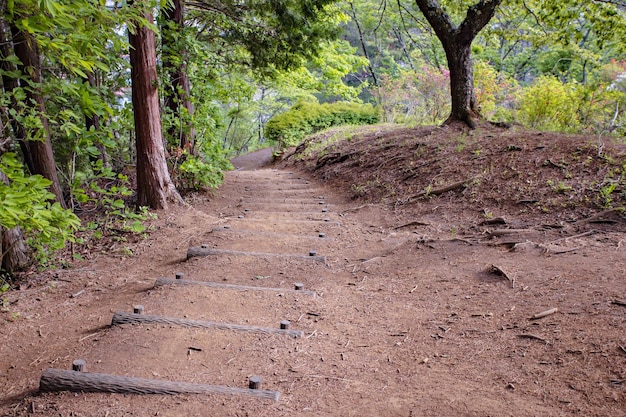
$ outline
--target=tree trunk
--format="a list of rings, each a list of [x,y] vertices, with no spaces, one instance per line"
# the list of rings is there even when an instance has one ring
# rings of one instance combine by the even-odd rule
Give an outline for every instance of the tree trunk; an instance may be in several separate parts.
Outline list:
[[[7,58],[13,54],[13,46],[11,41],[9,25],[5,21],[3,17],[5,12],[6,2],[0,0],[0,69],[2,69],[2,80],[4,92],[10,96],[11,104],[12,108],[17,108],[15,97],[12,93],[15,88],[19,87],[18,79],[7,75],[17,70],[17,67]],[[34,165],[25,143],[26,136],[26,132],[23,126],[15,118],[11,117],[10,122],[14,137],[18,142],[24,158],[24,161],[30,173],[34,173]]]
[[[50,190],[54,195],[63,208],[67,208],[58,176],[52,148],[44,98],[41,92],[41,72],[39,52],[36,39],[29,33],[21,30],[12,24],[11,29],[15,54],[21,63],[19,67],[23,77],[29,79],[32,85],[24,85],[26,94],[27,102],[34,105],[42,124],[41,132],[33,132],[29,135],[39,139],[25,138],[25,157],[27,161],[31,159],[33,174],[39,174],[51,181]]]
[[[447,14],[439,4],[437,0],[414,0],[440,40],[446,53],[450,75],[451,97],[451,113],[445,124],[457,121],[462,122],[473,128],[476,124],[474,120],[480,116],[477,110],[473,81],[473,76],[471,54],[471,45],[476,36],[495,14],[495,10],[502,0],[480,0],[474,5],[469,7],[465,18],[459,26],[455,25]]]
[[[101,131],[100,116],[97,114],[90,114],[92,115],[85,114],[85,124],[88,131],[92,128],[96,131]],[[99,141],[94,144],[100,153],[100,157],[102,161],[102,166],[105,168],[110,168],[110,162],[108,154],[105,146]],[[93,88],[97,87],[97,84],[95,74],[92,72],[88,72],[86,81],[88,82],[89,86]],[[97,162],[92,160],[91,162]]]
[[[20,228],[16,227],[9,229],[0,226],[0,267],[10,273],[20,269],[26,266],[30,263],[30,259],[23,235]],[[0,182],[9,183],[8,177],[0,170]]]
[[[178,40],[176,35],[184,32],[184,0],[174,0],[172,7],[164,7],[163,12],[164,26],[162,30],[163,36],[163,64],[171,85],[165,89],[165,105],[179,122],[179,126],[173,125],[167,133],[173,138],[177,138],[180,147],[194,154],[194,146],[195,130],[191,119],[194,113],[194,107],[191,100],[190,81],[187,72],[187,57],[186,49],[180,38]],[[185,109],[186,115],[182,115],[181,109]]]
[[[473,71],[471,56],[471,43],[464,45],[455,45],[451,48],[445,48],[450,75],[451,99],[451,113],[448,119],[445,123],[449,123],[453,121],[462,121],[471,127],[475,127],[474,119],[479,118],[479,113],[476,107],[476,101],[474,88]]]
[[[166,162],[162,135],[158,91],[158,82],[156,64],[156,49],[154,32],[148,27],[135,22],[134,27],[129,32],[131,72],[132,84],[132,97],[136,136],[137,164],[137,204],[155,209],[167,208],[168,201],[183,202],[170,177]],[[144,17],[148,23],[153,24],[153,17],[149,11],[144,11]],[[138,7],[144,7],[141,1]]]
[[[356,14],[356,10],[353,3],[349,2],[351,9],[352,14],[351,16],[355,23],[359,37],[359,39],[364,55],[368,62],[368,68],[374,84],[378,89],[379,83],[375,72],[373,67],[367,50],[363,32]]]

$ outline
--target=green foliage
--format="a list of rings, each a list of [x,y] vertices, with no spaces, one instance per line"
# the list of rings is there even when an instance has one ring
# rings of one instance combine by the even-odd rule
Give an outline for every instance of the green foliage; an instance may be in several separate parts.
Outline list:
[[[187,155],[173,172],[173,179],[179,189],[188,190],[197,190],[205,188],[216,188],[222,183],[224,176],[223,171],[233,168],[230,163],[223,155],[221,151],[215,158],[207,159],[192,155]]]
[[[614,131],[618,134],[624,127],[615,123],[623,118],[623,109],[626,102],[626,95],[619,87],[619,83],[606,84],[600,79],[596,82],[585,85],[574,82],[562,82],[553,76],[544,76],[539,78],[531,85],[522,90],[517,113],[517,120],[526,126],[534,129],[564,132],[574,132],[587,131],[591,133],[597,133]]]
[[[381,120],[378,109],[368,104],[341,102],[319,104],[318,102],[299,102],[288,111],[274,117],[267,122],[265,129],[265,134],[268,139],[282,149],[286,147],[295,145],[304,139],[306,135],[334,126],[347,125],[376,124]]]
[[[20,227],[28,238],[28,243],[35,249],[38,259],[42,262],[47,261],[51,254],[65,246],[66,242],[74,240],[74,232],[80,225],[79,219],[69,210],[63,209],[54,199],[54,195],[48,191],[50,181],[38,175],[26,176],[21,164],[14,153],[6,153],[0,159],[0,169],[8,178],[9,184],[0,181],[0,225],[6,228]]]
[[[113,172],[111,168],[104,168],[99,160],[94,167],[95,174],[90,178],[76,179],[72,190],[75,206],[79,207],[79,211],[99,214],[98,220],[89,222],[84,229],[94,231],[95,237],[101,236],[111,230],[119,230],[132,233],[141,233],[145,231],[144,221],[148,219],[149,214],[145,206],[136,211],[128,206],[131,204],[130,198],[133,194],[127,176]]]
[[[577,110],[578,104],[575,100],[576,94],[576,86],[572,84],[565,84],[561,82],[556,78],[552,76],[544,76],[537,79],[533,85],[523,90],[520,102],[520,107],[518,111],[518,118],[520,122],[529,127],[540,130],[552,130],[570,132],[576,131],[579,126],[579,120],[576,114]]]
[[[445,69],[439,69],[424,63],[418,71],[404,71],[393,77],[386,75],[380,77],[380,86],[377,91],[377,95],[384,114],[384,121],[392,123],[403,123],[409,125],[436,124],[442,122],[448,115],[450,111],[449,72]]]

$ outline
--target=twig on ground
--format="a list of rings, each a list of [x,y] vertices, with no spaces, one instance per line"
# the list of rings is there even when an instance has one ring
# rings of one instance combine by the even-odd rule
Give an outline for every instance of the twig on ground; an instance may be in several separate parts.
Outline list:
[[[440,188],[431,189],[427,189],[411,196],[405,201],[409,202],[423,197],[430,196],[435,196],[443,194],[450,191],[465,187],[469,182],[475,179],[475,177],[473,177],[444,186]]]
[[[612,305],[613,304],[621,306],[626,307],[626,300],[625,300],[616,299],[612,301]]]
[[[342,215],[343,214],[350,212],[354,212],[364,208],[373,206],[373,204],[369,203],[355,207],[346,209],[347,210],[342,211]]]
[[[417,221],[414,221],[394,227],[393,230],[397,230],[408,227],[413,226],[429,226],[430,224],[425,222]]]
[[[543,318],[550,315],[554,314],[558,312],[558,308],[555,307],[536,314],[531,317],[530,320],[535,320]]]
[[[547,340],[539,336],[533,334],[527,333],[523,333],[525,334],[518,334],[517,337],[522,338],[532,339],[541,341],[547,344],[548,342]]]
[[[598,233],[598,231],[594,229],[586,232],[575,235],[569,236],[562,238],[546,243],[546,245],[554,244],[568,239],[577,238],[588,236]]]

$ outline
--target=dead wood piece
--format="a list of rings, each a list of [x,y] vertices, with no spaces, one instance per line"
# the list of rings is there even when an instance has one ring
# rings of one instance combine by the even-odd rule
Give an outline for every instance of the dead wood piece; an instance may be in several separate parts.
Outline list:
[[[496,230],[491,230],[486,232],[489,237],[497,237],[514,234],[531,233],[536,232],[535,230],[531,229],[494,229]]]
[[[368,203],[366,204],[360,205],[355,207],[346,209],[347,210],[342,211],[342,215],[343,214],[350,212],[355,212],[361,209],[374,206],[374,204]]]
[[[340,163],[345,161],[354,153],[343,154],[339,152],[333,152],[335,153],[330,153],[318,158],[315,169],[316,170],[320,169],[326,165]]]
[[[617,209],[608,209],[597,213],[585,219],[579,220],[579,222],[594,223],[616,223],[621,220],[622,222],[626,219],[621,211]]]
[[[428,226],[431,224],[429,223],[418,221],[411,221],[411,222],[403,224],[399,226],[394,227],[393,230],[397,230],[413,226]]]
[[[566,166],[553,162],[551,159],[548,159],[546,162],[556,168],[564,170],[566,169]]]
[[[533,334],[525,333],[523,334],[518,334],[517,337],[521,338],[525,338],[530,339],[537,340],[541,341],[545,343],[547,343],[549,342],[545,339],[539,336]]]
[[[511,282],[511,287],[514,288],[515,280],[515,278],[506,273],[502,268],[497,266],[493,264],[491,264],[488,269],[489,273],[498,275],[503,277],[509,281]]]
[[[587,231],[579,234],[565,237],[549,242],[548,242],[543,246],[553,245],[557,243],[571,239],[579,238],[592,235],[598,233],[598,231],[594,229]]]
[[[278,401],[280,392],[275,391],[247,389],[213,385],[189,383],[120,376],[108,374],[83,372],[48,368],[43,373],[40,379],[40,392],[56,392],[60,391],[81,392],[115,393],[124,394],[156,394],[165,395],[188,394],[207,394],[240,395]]]
[[[440,188],[432,189],[428,189],[413,195],[408,198],[406,202],[410,202],[417,199],[428,196],[435,196],[443,194],[450,191],[465,187],[468,183],[475,179],[474,178],[471,178],[456,182]]]
[[[626,300],[624,300],[616,299],[612,301],[612,304],[621,306],[626,307]]]
[[[558,308],[555,307],[536,314],[531,317],[530,320],[535,320],[540,319],[545,317],[556,313],[559,311]]]
[[[313,291],[282,288],[262,287],[227,284],[223,283],[203,281],[198,281],[178,279],[161,278],[157,278],[154,285],[154,287],[168,285],[196,285],[217,288],[230,289],[244,291],[268,291],[284,293],[295,293],[315,297],[316,293]]]
[[[480,225],[484,225],[503,224],[507,224],[507,221],[502,217],[494,217],[496,218],[487,219],[478,224]]]
[[[179,318],[174,318],[151,315],[120,312],[116,312],[112,319],[112,325],[119,325],[135,323],[150,324],[162,324],[196,328],[211,328],[223,330],[230,330],[251,332],[255,333],[276,334],[289,336],[295,338],[301,338],[304,332],[297,330],[275,328],[268,328],[227,323],[214,322],[210,321],[203,321]]]
[[[198,247],[189,247],[187,253],[187,259],[195,257],[202,257],[218,255],[256,256],[259,257],[282,257],[304,259],[326,263],[326,257],[320,256],[310,256],[290,254],[280,254],[256,252],[247,252],[237,251],[218,249]]]

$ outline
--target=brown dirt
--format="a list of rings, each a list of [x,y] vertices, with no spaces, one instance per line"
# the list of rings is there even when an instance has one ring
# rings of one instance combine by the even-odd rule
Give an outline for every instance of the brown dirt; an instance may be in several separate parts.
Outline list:
[[[328,133],[313,139],[295,153],[271,168],[255,169],[270,156],[268,150],[237,159],[223,186],[214,193],[189,196],[191,206],[160,213],[146,239],[98,252],[68,269],[24,276],[21,289],[10,292],[0,326],[0,414],[10,416],[181,416],[185,415],[274,416],[567,416],[626,416],[626,241],[625,218],[620,210],[602,210],[599,191],[615,180],[611,206],[624,208],[622,165],[626,163],[625,146],[605,143],[599,157],[595,139],[494,129],[469,132],[452,128],[387,130],[378,126],[372,132],[330,145]],[[39,378],[46,367],[68,369],[74,359],[85,358],[89,372],[247,388],[249,376],[262,375],[263,389],[280,391],[280,401],[221,395],[148,395],[88,393],[37,393]],[[115,311],[130,311],[135,304],[143,304],[147,314],[275,328],[286,318],[304,337],[163,325],[109,325]],[[173,285],[153,287],[157,277],[172,277],[182,271],[187,279],[249,286],[286,288],[278,292]],[[211,248],[270,254],[275,256],[216,255],[185,260],[188,247],[204,244]],[[314,297],[289,291],[297,281],[318,294]],[[306,257],[311,249],[327,259],[325,264]],[[553,307],[559,312],[534,320],[530,317]],[[436,190],[460,182],[465,183],[439,195]],[[507,277],[492,272],[492,264],[505,272]]]

